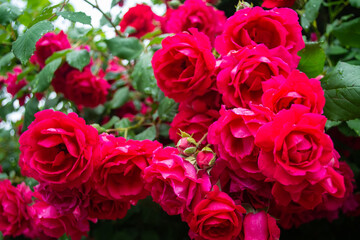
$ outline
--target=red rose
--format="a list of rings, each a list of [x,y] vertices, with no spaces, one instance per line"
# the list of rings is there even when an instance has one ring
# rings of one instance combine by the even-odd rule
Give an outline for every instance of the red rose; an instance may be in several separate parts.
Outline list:
[[[165,95],[179,102],[187,100],[196,96],[200,96],[207,92],[210,87],[213,83],[212,75],[215,67],[215,58],[211,51],[211,46],[209,40],[204,34],[199,32],[195,29],[189,29],[190,33],[179,33],[174,36],[165,38],[162,42],[162,48],[155,53],[152,60],[152,64],[158,85]]]
[[[243,223],[244,236],[244,240],[278,240],[280,237],[280,230],[276,224],[276,220],[264,211],[259,211],[261,212],[253,213],[248,213],[245,217]]]
[[[267,8],[284,7],[289,7],[289,8],[293,6],[295,2],[295,0],[264,0],[261,6]]]
[[[237,50],[247,46],[255,46],[262,43],[271,50],[274,54],[279,51],[287,51],[293,56],[293,63],[288,63],[294,68],[296,67],[300,59],[297,55],[298,51],[305,47],[301,32],[302,30],[301,26],[299,25],[297,13],[290,9],[285,8],[265,10],[260,7],[254,7],[252,8],[247,8],[237,11],[233,16],[229,18],[225,24],[223,34],[217,37],[215,43],[216,50],[222,55],[226,55],[231,50]]]
[[[93,162],[97,159],[99,154],[98,139],[98,133],[96,129],[90,126],[86,125],[84,120],[80,118],[74,113],[65,114],[51,110],[44,110],[35,114],[35,120],[29,125],[28,130],[21,135],[19,140],[21,153],[19,163],[23,175],[31,177],[40,182],[44,182],[50,184],[54,189],[76,188],[89,180],[93,171]]]
[[[17,188],[11,185],[11,182],[8,180],[0,181],[0,230],[4,236],[10,236],[14,237],[23,234],[27,228],[29,224],[29,216],[27,210],[27,206],[31,201],[31,197],[29,200],[20,190],[20,188],[25,186],[20,185],[19,184]]]
[[[27,81],[25,79],[17,80],[18,75],[22,73],[22,69],[19,67],[14,67],[13,72],[15,73],[7,73],[7,78],[5,79],[4,77],[4,82],[7,86],[7,92],[11,94],[14,97],[21,89],[27,85]],[[27,95],[25,95],[19,98],[19,103],[22,107],[24,105],[25,101],[25,99]]]
[[[136,201],[144,198],[150,193],[144,189],[145,182],[142,177],[143,171],[151,162],[151,157],[153,153],[157,148],[162,147],[160,143],[147,140],[142,141],[130,140],[121,137],[115,138],[113,135],[104,134],[100,135],[101,151],[101,157],[100,161],[96,163],[96,168],[93,179],[94,183],[94,186],[98,193],[110,199],[119,200],[129,200]]]
[[[89,67],[87,67],[81,72],[75,68],[66,75],[65,83],[64,96],[68,99],[74,102],[76,105],[88,107],[95,107],[99,105],[105,103],[106,99],[110,85],[105,79],[99,78],[93,75]]]
[[[234,201],[226,193],[219,191],[218,187],[214,185],[214,190],[208,193],[205,199],[201,200],[196,206],[187,219],[191,231],[199,236],[203,239],[210,240],[229,240],[233,239],[239,235],[242,227],[242,214],[246,212],[244,208],[239,205],[235,205]]]
[[[216,9],[212,6],[207,5],[203,0],[186,0],[184,4],[179,7],[178,9],[170,11],[169,17],[167,15],[166,28],[165,26],[166,32],[173,33],[177,33],[189,30],[191,28],[197,28],[199,32],[201,32],[208,36],[211,42],[213,43],[217,35],[221,34],[223,30],[223,26],[226,20],[224,12]]]
[[[261,104],[261,98],[263,94],[262,82],[269,80],[273,76],[283,75],[286,76],[290,73],[290,66],[282,59],[286,59],[286,54],[284,58],[274,57],[268,49],[263,45],[259,45],[252,48],[243,48],[224,57],[221,62],[219,68],[219,73],[217,77],[217,86],[220,93],[222,94],[224,103],[229,107],[247,107],[249,103],[257,104]]]
[[[163,149],[161,147],[154,152],[151,165],[144,170],[144,179],[147,183],[146,187],[150,192],[153,199],[156,202],[170,215],[182,214],[185,216],[190,212],[198,201],[202,198],[204,193],[210,190],[211,185],[208,175],[204,172],[197,173],[195,167],[189,162],[180,157],[177,148],[167,147]]]
[[[71,46],[66,34],[62,31],[60,33],[56,34],[52,32],[47,33],[41,38],[36,42],[36,49],[33,56],[29,59],[32,63],[37,64],[42,68],[45,66],[45,62],[47,58],[51,56],[54,52],[66,49],[71,48]]]
[[[129,9],[123,17],[120,23],[121,31],[124,32],[128,28],[126,27],[131,27],[135,29],[137,31],[134,33],[129,34],[129,36],[140,38],[145,35],[145,34],[153,31],[155,27],[154,23],[153,22],[156,18],[157,16],[152,12],[151,7],[148,6],[144,4],[137,4],[136,6]]]
[[[298,104],[303,105],[310,108],[310,112],[322,114],[325,103],[324,91],[322,89],[320,81],[316,79],[309,79],[306,75],[297,70],[293,70],[287,78],[281,75],[273,77],[270,80],[263,82],[262,86],[264,93],[262,96],[262,101],[263,105],[269,108],[276,113],[283,109],[289,109],[292,104]]]

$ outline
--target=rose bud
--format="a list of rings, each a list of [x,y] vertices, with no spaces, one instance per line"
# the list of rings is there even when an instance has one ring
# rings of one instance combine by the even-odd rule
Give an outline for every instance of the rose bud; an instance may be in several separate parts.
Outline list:
[[[196,149],[196,141],[191,137],[183,137],[178,141],[177,146],[179,153],[185,156],[190,156],[195,153]]]
[[[259,211],[261,212],[253,213],[248,213],[245,217],[243,222],[244,240],[278,240],[280,237],[280,230],[276,224],[276,220],[264,211]]]
[[[197,154],[196,159],[197,165],[202,169],[206,169],[212,167],[214,164],[216,159],[216,155],[212,150],[212,149],[208,147],[205,147]]]

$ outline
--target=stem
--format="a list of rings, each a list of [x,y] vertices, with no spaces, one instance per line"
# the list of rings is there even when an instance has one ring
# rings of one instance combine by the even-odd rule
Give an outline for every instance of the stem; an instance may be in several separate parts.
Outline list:
[[[105,131],[108,132],[117,132],[117,131],[121,132],[125,132],[126,135],[127,133],[127,131],[131,129],[134,129],[140,127],[145,120],[144,116],[143,118],[142,116],[139,121],[139,122],[132,126],[125,128],[121,128],[109,129]]]
[[[68,2],[70,0],[64,0],[61,7],[58,12],[61,12],[64,8]],[[48,17],[48,21],[50,21],[55,17],[57,16],[55,12],[49,19]]]
[[[207,137],[208,133],[204,134],[203,136],[197,143],[198,146],[201,145],[201,144],[205,139]]]
[[[94,8],[101,12],[102,14],[109,23],[111,24],[115,31],[118,36],[122,36],[122,33],[119,32],[116,28],[116,27],[112,21],[112,19],[101,10],[96,0],[94,5],[93,3],[92,3],[87,0],[82,0],[92,6]]]

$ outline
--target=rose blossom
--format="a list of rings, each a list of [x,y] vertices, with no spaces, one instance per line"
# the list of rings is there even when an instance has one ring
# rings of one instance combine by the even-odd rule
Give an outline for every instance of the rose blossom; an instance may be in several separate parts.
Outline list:
[[[303,74],[298,70],[293,70],[287,78],[281,75],[273,77],[269,80],[262,83],[262,86],[264,93],[262,96],[262,101],[263,105],[269,108],[276,113],[283,109],[289,109],[292,104],[300,104],[306,106],[310,108],[310,112],[322,114],[325,103],[324,91],[322,89],[320,81],[316,79],[309,79],[304,72]]]
[[[4,77],[4,82],[7,86],[7,92],[11,94],[13,98],[23,87],[24,87],[27,85],[27,81],[25,79],[21,79],[19,82],[17,79],[18,75],[22,73],[22,69],[19,67],[14,67],[13,72],[15,73],[7,73],[7,78],[5,79]],[[25,95],[19,98],[19,103],[22,107],[24,105],[25,101],[25,99],[27,95]]]
[[[27,198],[26,191],[21,191],[21,189],[26,190],[30,190],[23,184],[16,187],[12,186],[10,180],[4,180],[0,182],[0,230],[4,236],[10,236],[14,237],[23,234],[27,228],[29,223],[29,216],[27,210],[27,206],[31,201],[31,196]]]
[[[136,6],[129,9],[123,17],[120,23],[121,31],[122,32],[126,32],[124,31],[128,28],[126,27],[131,27],[135,29],[137,31],[134,33],[129,34],[129,36],[140,38],[146,34],[146,33],[151,32],[154,30],[155,26],[153,22],[154,22],[157,17],[152,11],[150,6],[148,6],[144,4],[137,4]]]
[[[260,7],[240,9],[231,17],[226,21],[224,28],[224,32],[216,38],[215,45],[216,50],[222,55],[226,55],[231,50],[237,50],[247,46],[255,46],[262,43],[276,55],[280,51],[287,51],[293,56],[293,61],[288,63],[294,68],[296,67],[300,59],[297,55],[298,51],[305,47],[301,32],[302,30],[301,26],[299,25],[297,13],[293,10],[286,8],[276,8],[269,10],[265,10]]]
[[[268,80],[273,76],[281,75],[286,76],[289,74],[291,69],[284,59],[288,58],[288,54],[284,54],[282,58],[278,57],[274,57],[271,52],[262,44],[252,48],[244,48],[236,52],[233,52],[223,58],[219,66],[219,73],[217,77],[217,87],[222,96],[224,103],[229,107],[247,107],[250,103],[257,104],[261,104],[261,98],[263,94],[263,90],[262,83]]]
[[[162,48],[155,53],[152,60],[152,64],[158,85],[165,95],[179,102],[187,100],[196,96],[200,96],[206,93],[213,83],[212,75],[215,67],[215,58],[211,51],[211,46],[208,38],[196,29],[190,29],[190,34],[185,32],[176,34],[176,35],[165,38],[162,42]]]
[[[203,0],[186,0],[185,3],[175,10],[172,10],[167,18],[166,25],[166,32],[173,33],[177,33],[189,30],[191,28],[197,28],[199,32],[201,32],[208,36],[211,42],[213,43],[217,35],[221,34],[223,30],[223,26],[226,20],[224,12],[216,9],[212,6],[207,5]]]
[[[224,240],[229,240],[233,239],[239,235],[242,227],[242,214],[247,212],[244,208],[239,205],[236,205],[232,199],[226,193],[219,191],[219,188],[215,185],[213,190],[208,193],[205,199],[201,200],[187,218],[187,222],[192,232],[200,236],[200,238],[208,240],[215,240],[219,239]]]
[[[169,215],[183,214],[184,218],[191,211],[196,203],[202,198],[204,193],[210,190],[211,187],[209,177],[205,172],[200,172],[197,174],[195,167],[189,162],[183,159],[176,148],[167,147],[163,149],[160,148],[154,151],[153,157],[151,165],[144,170],[144,179],[147,183],[145,187],[149,190],[154,201],[158,203]]]
[[[40,182],[44,182],[49,184],[55,189],[75,188],[88,181],[93,171],[93,162],[97,159],[99,154],[98,139],[98,133],[96,129],[90,126],[86,125],[84,120],[80,118],[74,113],[65,114],[51,110],[44,110],[35,114],[35,120],[29,125],[28,130],[21,135],[19,140],[21,153],[19,163],[23,175],[31,177]]]
[[[96,168],[93,179],[95,187],[98,193],[110,199],[119,200],[129,200],[136,201],[145,198],[149,193],[144,188],[145,183],[142,177],[143,170],[150,165],[153,152],[162,145],[155,141],[145,140],[141,141],[131,140],[127,140],[122,137],[114,137],[113,135],[103,134],[100,135],[101,153],[100,161],[96,163]]]
[[[264,0],[261,6],[267,8],[283,7],[287,7],[289,8],[293,6],[295,2],[295,0]]]
[[[280,237],[280,230],[276,224],[276,220],[264,211],[259,211],[261,212],[252,213],[248,213],[244,218],[243,222],[244,240],[278,240]]]
[[[66,34],[62,31],[61,30],[58,34],[51,32],[47,33],[37,41],[35,45],[36,49],[33,56],[30,58],[30,62],[34,63],[35,64],[39,64],[40,68],[42,68],[45,66],[45,62],[48,57],[49,57],[55,52],[66,49],[71,48],[71,46]]]

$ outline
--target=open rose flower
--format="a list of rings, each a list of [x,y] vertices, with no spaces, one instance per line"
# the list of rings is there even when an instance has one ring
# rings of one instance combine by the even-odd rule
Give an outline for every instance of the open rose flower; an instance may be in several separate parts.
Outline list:
[[[252,213],[248,213],[244,218],[243,224],[244,240],[278,240],[280,237],[280,230],[276,223],[276,220],[264,211],[258,211],[260,212]]]
[[[216,36],[222,33],[224,22],[225,24],[226,19],[225,15],[223,11],[217,10],[212,6],[208,5],[202,0],[186,0],[184,4],[179,7],[178,9],[170,11],[169,17],[167,15],[166,28],[166,32],[173,33],[177,33],[189,30],[191,28],[197,28],[199,32],[201,32],[208,36],[211,42],[213,43]]]
[[[185,32],[177,34],[173,36],[165,38],[162,42],[162,48],[155,53],[152,60],[152,65],[154,69],[154,73],[157,80],[158,85],[165,95],[173,99],[178,102],[182,102],[191,98],[205,94],[213,83],[213,79],[211,76],[215,68],[215,58],[211,51],[211,46],[208,38],[196,29],[190,29],[190,34]]]
[[[203,197],[205,192],[209,191],[211,186],[209,177],[205,172],[197,174],[195,167],[189,162],[183,159],[176,148],[167,147],[163,149],[161,147],[154,152],[151,165],[144,170],[144,179],[147,183],[145,187],[149,190],[154,201],[160,204],[164,211],[171,215],[183,214],[185,216],[190,212],[191,212],[194,206]]]
[[[260,7],[240,9],[231,17],[226,21],[224,28],[224,32],[216,38],[215,45],[216,50],[222,55],[226,55],[230,50],[238,50],[246,46],[255,46],[259,44],[263,44],[272,51],[275,55],[280,51],[287,51],[291,54],[293,59],[292,63],[288,63],[293,67],[296,67],[300,59],[297,55],[298,51],[305,47],[301,32],[302,30],[301,26],[299,25],[297,13],[293,10],[286,8],[276,8],[269,10],[265,10]]]
[[[90,126],[86,125],[84,120],[80,118],[74,113],[65,114],[51,110],[44,110],[35,114],[35,119],[29,126],[27,131],[22,134],[19,140],[21,153],[19,162],[23,175],[33,178],[40,182],[48,183],[52,187],[57,189],[74,188],[78,187],[89,180],[93,171],[93,163],[99,157],[98,137],[98,133],[96,129]]]
[[[7,87],[7,92],[11,94],[14,97],[22,88],[26,86],[28,82],[25,79],[17,80],[18,75],[22,73],[22,69],[19,67],[15,67],[13,70],[14,73],[7,72],[7,78],[3,78],[5,79],[3,80]],[[26,95],[25,95],[19,98],[19,103],[22,107],[24,105],[25,101]]]
[[[263,92],[262,82],[269,80],[273,76],[281,75],[286,76],[290,73],[291,69],[285,60],[289,57],[288,53],[283,54],[282,58],[273,56],[271,52],[262,44],[252,48],[243,48],[237,52],[233,52],[222,59],[219,68],[219,73],[217,77],[217,87],[222,96],[224,103],[229,107],[247,107],[250,103],[257,104],[261,104],[261,99]]]
[[[262,101],[263,105],[269,108],[276,113],[283,109],[289,109],[292,104],[298,104],[306,106],[310,108],[310,112],[322,114],[325,103],[324,91],[322,89],[320,81],[316,79],[309,79],[306,74],[301,72],[297,70],[293,70],[286,79],[286,77],[282,75],[273,77],[269,80],[262,83],[262,86],[264,93],[262,96]]]
[[[202,239],[211,240],[231,240],[238,236],[242,228],[242,214],[246,213],[245,209],[239,205],[236,205],[232,199],[226,193],[219,191],[218,187],[214,185],[214,190],[209,192],[208,193],[205,199],[201,200],[196,206],[187,219],[187,221],[191,231]]]

